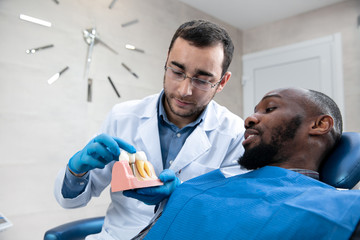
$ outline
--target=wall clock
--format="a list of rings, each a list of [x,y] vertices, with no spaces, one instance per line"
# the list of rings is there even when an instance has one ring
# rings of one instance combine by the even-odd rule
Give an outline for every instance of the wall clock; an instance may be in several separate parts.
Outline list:
[[[97,28],[95,27],[92,27],[84,29],[78,31],[80,35],[81,33],[85,44],[87,44],[87,50],[84,67],[83,79],[87,84],[87,101],[90,102],[92,101],[93,83],[94,80],[90,74],[90,70],[93,56],[92,56],[94,49],[97,45],[101,45],[108,50],[108,54],[112,54],[119,55],[115,47],[111,46],[101,37]],[[50,22],[35,16],[20,14],[20,19],[26,21],[41,25],[48,28],[50,32],[53,24]],[[33,54],[38,54],[38,52],[48,50],[56,46],[52,43],[45,45],[40,45],[40,42],[39,45],[35,47],[26,49],[25,52],[30,55]],[[47,80],[48,84],[53,84],[72,67],[70,66],[60,66],[59,71],[54,74]],[[127,43],[123,47],[129,50],[138,52],[145,53],[145,51],[141,49],[136,47],[132,44]],[[129,67],[126,63],[122,62],[121,64],[123,68],[127,70],[134,78],[139,78],[138,74]],[[121,96],[112,79],[109,75],[107,79],[117,97],[120,98]],[[135,19],[121,24],[122,28],[130,26],[139,22],[138,19]],[[103,11],[108,10],[113,8],[117,0],[112,0],[108,8]],[[55,4],[61,4],[61,2],[53,0]]]

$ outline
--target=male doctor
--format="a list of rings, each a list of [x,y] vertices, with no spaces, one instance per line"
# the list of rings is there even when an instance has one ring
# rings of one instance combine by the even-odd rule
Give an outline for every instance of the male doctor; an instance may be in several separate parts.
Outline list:
[[[234,46],[227,32],[222,28],[210,22],[202,20],[197,20],[183,23],[175,33],[170,44],[164,70],[164,79],[163,90],[158,94],[150,96],[140,100],[126,102],[115,105],[105,121],[101,130],[101,134],[93,139],[70,159],[67,165],[58,175],[55,186],[55,196],[60,205],[66,208],[73,208],[85,206],[93,196],[98,196],[110,183],[113,164],[118,159],[121,149],[132,153],[138,150],[143,150],[152,164],[157,175],[165,169],[171,169],[176,173],[177,179],[184,181],[219,168],[230,174],[238,174],[242,172],[237,165],[237,160],[243,153],[243,148],[239,147],[243,139],[244,129],[243,120],[212,100],[215,95],[223,89],[230,78],[231,73],[227,71],[232,58]],[[164,187],[158,187],[160,191],[151,198],[146,198],[138,200],[125,197],[122,192],[110,192],[112,201],[107,211],[104,224],[101,233],[90,236],[86,239],[130,239],[146,226],[154,214],[154,206],[149,206],[160,201]],[[163,182],[167,181],[166,172],[159,177]]]

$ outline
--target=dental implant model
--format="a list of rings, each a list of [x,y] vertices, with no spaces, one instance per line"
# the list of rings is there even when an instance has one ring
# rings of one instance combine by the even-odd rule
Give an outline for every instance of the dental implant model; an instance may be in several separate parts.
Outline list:
[[[119,157],[119,161],[114,164],[112,171],[111,191],[113,192],[145,187],[158,186],[163,184],[157,177],[153,167],[151,163],[147,159],[145,152],[139,151],[134,154],[130,154],[122,150]]]

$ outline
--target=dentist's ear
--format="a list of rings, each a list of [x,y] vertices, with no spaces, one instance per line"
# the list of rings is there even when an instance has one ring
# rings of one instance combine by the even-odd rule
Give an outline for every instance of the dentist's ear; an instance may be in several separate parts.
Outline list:
[[[309,135],[323,135],[327,133],[333,128],[334,122],[333,118],[331,116],[327,115],[322,115],[320,116],[319,116],[315,119],[312,122],[311,128],[309,133],[311,134]]]
[[[229,80],[232,74],[231,72],[226,72],[223,76],[222,80],[219,84],[219,86],[218,86],[216,91],[217,93],[222,91],[226,84]]]

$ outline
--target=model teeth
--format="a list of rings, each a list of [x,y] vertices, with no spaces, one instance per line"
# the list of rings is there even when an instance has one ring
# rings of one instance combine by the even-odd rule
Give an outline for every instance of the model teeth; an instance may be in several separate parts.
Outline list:
[[[149,178],[154,178],[156,175],[154,171],[154,169],[152,165],[147,159],[145,152],[141,151],[138,151],[135,155],[135,164],[137,169],[141,176],[142,177],[146,179]]]
[[[135,162],[135,154],[133,154],[127,153],[129,157],[129,160],[130,164],[134,164]]]
[[[119,157],[119,160],[130,162],[129,163],[134,176],[140,180],[153,179],[157,179],[155,172],[155,171],[152,165],[147,159],[145,152],[141,151],[139,151],[134,154],[127,153],[126,151],[121,151],[121,153]]]
[[[129,158],[130,160],[128,153],[124,151],[121,151],[119,158],[120,161],[125,161],[129,162]]]

